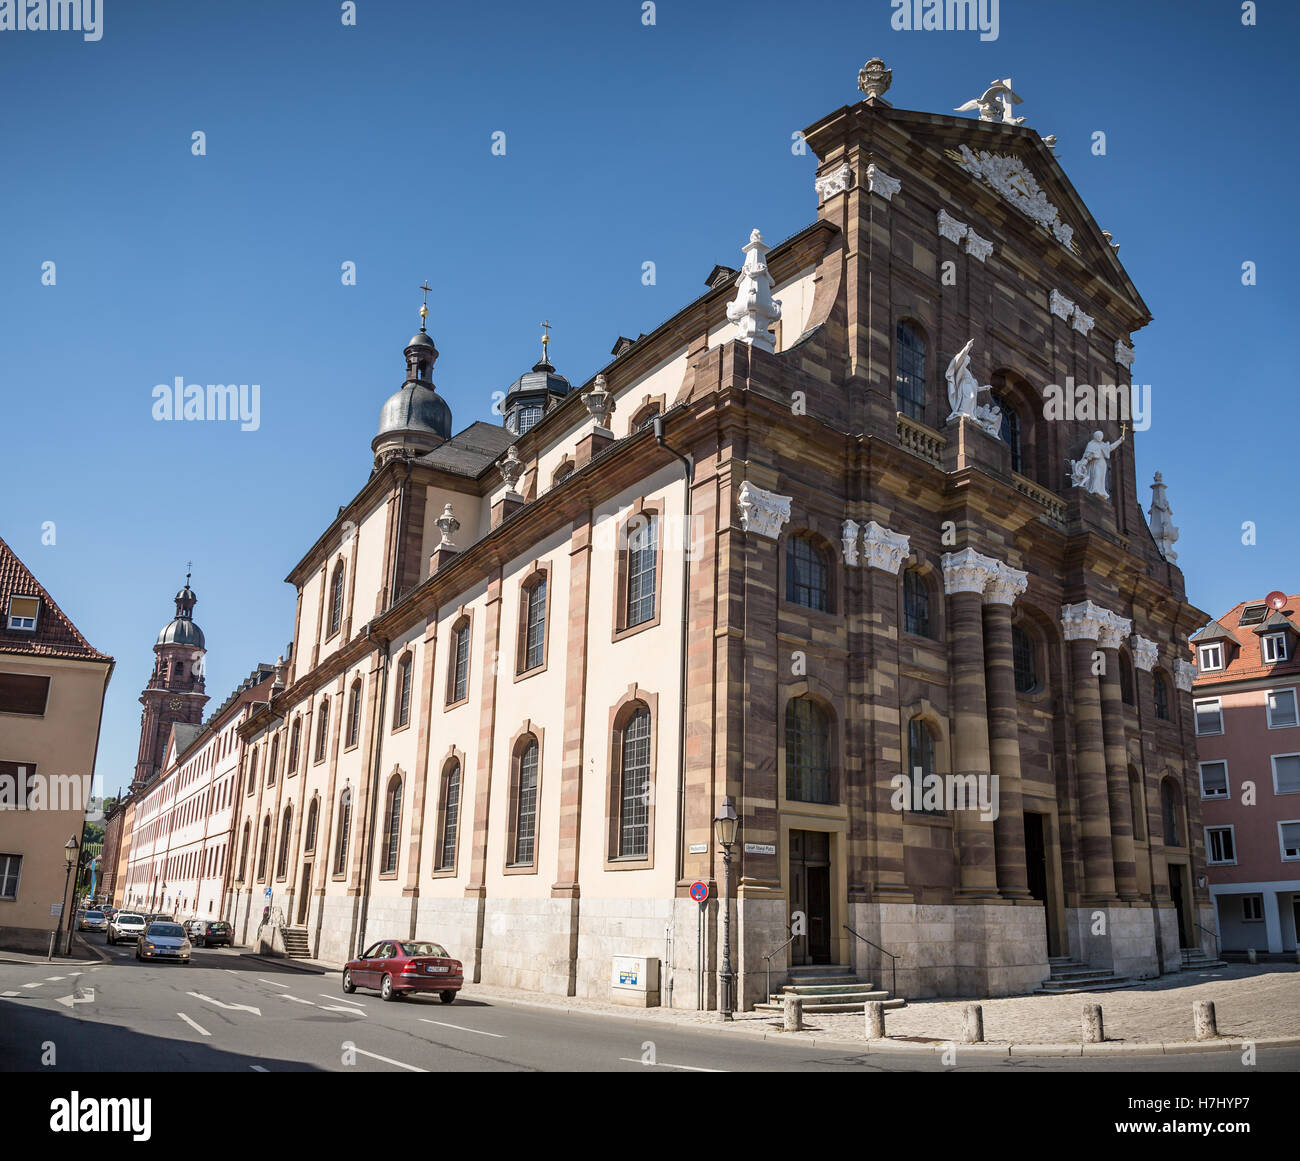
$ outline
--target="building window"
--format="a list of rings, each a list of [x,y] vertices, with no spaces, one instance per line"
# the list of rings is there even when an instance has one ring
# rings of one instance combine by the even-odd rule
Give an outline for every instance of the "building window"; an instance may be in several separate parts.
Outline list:
[[[292,806],[285,808],[282,818],[282,832],[280,838],[276,875],[278,880],[284,880],[287,874],[289,850],[292,824]]]
[[[643,407],[631,420],[630,430],[633,434],[653,424],[654,420],[661,412],[659,403],[652,403]]]
[[[448,704],[454,704],[464,700],[467,696],[468,668],[471,624],[468,618],[464,618],[453,628],[453,644],[448,679]]]
[[[654,619],[655,613],[658,535],[658,518],[656,513],[642,513],[630,519],[627,526],[625,628],[631,628]]]
[[[546,628],[547,578],[544,574],[523,587],[522,594],[522,619],[523,633],[520,644],[519,673],[525,673],[543,665],[545,660]]]
[[[0,712],[33,716],[43,716],[46,710],[50,681],[50,677],[11,673],[0,673]]]
[[[1275,795],[1300,793],[1300,754],[1272,755],[1271,758]]]
[[[904,628],[907,633],[925,637],[933,637],[931,622],[929,587],[923,575],[915,569],[909,569],[904,572]]]
[[[1217,798],[1227,798],[1229,794],[1227,771],[1227,764],[1223,761],[1214,761],[1199,763],[1201,790],[1202,799]]]
[[[1143,797],[1140,777],[1135,769],[1130,766],[1128,772],[1130,805],[1134,839],[1138,841],[1144,841],[1146,836],[1145,831]]]
[[[270,754],[270,756],[267,766],[267,785],[270,786],[275,784],[279,744],[279,740],[278,735],[273,738]]]
[[[260,883],[265,880],[267,860],[270,841],[271,819],[269,813],[264,819],[260,840],[257,873],[257,879]]]
[[[361,714],[362,683],[360,678],[353,683],[350,691],[347,732],[347,748],[355,747],[358,743]]]
[[[1206,840],[1207,864],[1230,864],[1235,863],[1235,851],[1232,826],[1206,828]]]
[[[329,711],[329,701],[327,697],[320,704],[316,735],[316,744],[314,758],[314,763],[318,764],[324,760],[326,754]]]
[[[1291,861],[1300,859],[1300,820],[1292,820],[1279,822],[1279,832],[1281,852],[1281,856],[1284,861]]]
[[[351,790],[345,790],[340,798],[338,826],[336,840],[336,853],[334,871],[334,875],[342,875],[345,869],[349,838],[352,801]]]
[[[318,797],[313,797],[308,809],[307,821],[304,836],[303,850],[305,854],[313,853],[315,849],[319,810],[319,801]]]
[[[1273,664],[1284,662],[1288,659],[1287,639],[1284,633],[1266,635],[1261,638],[1262,659],[1265,664]]]
[[[0,854],[0,899],[16,901],[22,860],[22,856],[14,854]]]
[[[521,406],[517,409],[516,416],[517,416],[515,429],[518,435],[523,435],[539,422],[543,413],[541,404],[535,403]]]
[[[787,800],[828,804],[833,803],[832,788],[832,742],[830,717],[820,704],[807,697],[795,697],[788,702],[785,721],[786,794]]]
[[[787,602],[807,608],[824,612],[829,611],[829,566],[826,554],[808,536],[793,536],[787,540]]]
[[[246,821],[244,825],[242,836],[238,880],[243,881],[246,875],[251,823]]]
[[[436,866],[440,870],[454,869],[456,860],[457,840],[461,787],[461,769],[459,761],[454,760],[448,764],[443,776],[443,823],[441,831],[439,855]]]
[[[572,475],[576,469],[575,464],[571,461],[561,464],[554,472],[552,478],[552,488],[562,483]]]
[[[999,434],[1002,441],[1007,444],[1010,451],[1010,462],[1011,470],[1017,473],[1023,473],[1023,465],[1020,420],[1018,414],[1004,396],[996,396],[994,401],[1002,412],[1002,422]]]
[[[648,854],[649,820],[651,716],[648,708],[641,706],[635,710],[622,729],[620,764],[618,843],[617,852],[619,857],[644,857]]]
[[[1249,922],[1263,922],[1262,905],[1262,895],[1258,894],[1241,896],[1242,920]]]
[[[1298,721],[1297,712],[1297,697],[1295,688],[1276,691],[1269,691],[1266,697],[1268,728],[1272,729],[1296,726]]]
[[[925,416],[925,341],[918,329],[906,322],[899,322],[896,334],[896,386],[897,410],[909,418],[924,422]]]
[[[1019,626],[1012,626],[1012,637],[1014,684],[1017,693],[1028,693],[1037,689],[1036,658],[1033,640],[1027,631]]]
[[[334,570],[331,588],[329,624],[329,636],[339,632],[342,618],[344,598],[344,568],[341,561]]]
[[[1133,674],[1131,664],[1126,656],[1121,654],[1119,658],[1119,673],[1121,693],[1122,704],[1133,706],[1135,702]]]
[[[1195,732],[1198,736],[1223,734],[1224,730],[1221,703],[1221,699],[1217,698],[1196,700],[1194,704],[1195,714]]]
[[[407,653],[400,659],[398,667],[398,694],[394,708],[394,728],[401,728],[409,725],[409,716],[412,686],[413,659],[411,654]]]
[[[1169,709],[1169,692],[1167,679],[1162,673],[1157,672],[1153,674],[1153,696],[1155,712],[1157,719],[1166,721],[1170,720]]]
[[[251,795],[255,791],[257,779],[259,751],[256,746],[250,751],[249,764],[249,774],[247,782],[247,793]]]
[[[911,793],[908,809],[918,813],[943,814],[943,809],[925,809],[915,810],[915,803],[922,800],[921,796],[925,790],[926,780],[935,773],[933,733],[927,723],[920,718],[913,718],[908,725],[908,764],[906,773],[911,781]]]
[[[1198,646],[1198,663],[1200,671],[1205,672],[1223,669],[1223,649],[1220,642]]]
[[[40,598],[35,596],[11,595],[8,610],[7,627],[10,631],[35,632],[40,608]]]
[[[539,748],[537,740],[530,736],[517,752],[516,767],[516,804],[513,822],[513,836],[511,865],[526,866],[534,864],[537,815]]]
[[[402,779],[395,776],[390,783],[386,807],[386,829],[383,858],[383,873],[390,874],[395,873],[397,868],[402,802]]]
[[[287,769],[289,773],[296,773],[298,766],[298,761],[301,726],[301,717],[295,717],[291,730]]]
[[[1161,785],[1161,797],[1164,832],[1164,842],[1166,846],[1176,847],[1181,845],[1179,818],[1179,792],[1171,779],[1165,779]]]

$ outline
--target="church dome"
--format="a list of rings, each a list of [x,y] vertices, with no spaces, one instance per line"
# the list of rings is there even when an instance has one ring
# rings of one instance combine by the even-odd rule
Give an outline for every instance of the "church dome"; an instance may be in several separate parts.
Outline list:
[[[557,373],[555,367],[544,358],[529,371],[514,381],[507,392],[507,400],[522,394],[551,394],[561,397],[566,396],[572,388],[570,381],[565,377]]]
[[[161,630],[156,641],[156,645],[178,645],[191,646],[200,650],[205,649],[205,640],[202,631],[193,621],[186,617],[177,617]]]
[[[434,436],[437,443],[450,438],[452,419],[450,407],[429,384],[417,381],[409,382],[389,398],[382,407],[377,435],[371,446],[392,435],[401,434]]]

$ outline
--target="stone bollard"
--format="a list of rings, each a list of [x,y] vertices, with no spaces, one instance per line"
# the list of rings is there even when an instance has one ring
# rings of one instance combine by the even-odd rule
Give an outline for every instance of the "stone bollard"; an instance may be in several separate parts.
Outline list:
[[[1201,1000],[1193,1002],[1194,1032],[1196,1040],[1205,1040],[1214,1038],[1218,1036],[1215,1006],[1212,1001]]]
[[[882,1001],[869,1001],[864,1004],[865,1016],[865,1035],[868,1040],[886,1038],[885,1027],[885,1009]]]
[[[968,1044],[984,1042],[982,1007],[979,1003],[969,1003],[964,1010],[963,1027],[963,1042]]]
[[[1251,965],[1256,965],[1258,961],[1257,956],[1257,951],[1253,947],[1248,949],[1247,950],[1247,962]]]
[[[1086,1004],[1083,1009],[1082,1023],[1083,1039],[1085,1043],[1101,1043],[1105,1040],[1102,1009],[1100,1004]]]
[[[797,995],[787,993],[784,997],[784,1030],[788,1032],[799,1031],[803,1029],[803,998]]]
[[[1300,965],[1300,947],[1298,947],[1296,953],[1296,962]]]

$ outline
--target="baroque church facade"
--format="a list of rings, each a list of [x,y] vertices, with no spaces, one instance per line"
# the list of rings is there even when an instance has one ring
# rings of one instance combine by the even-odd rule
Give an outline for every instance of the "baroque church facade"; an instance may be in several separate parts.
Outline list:
[[[904,996],[1008,994],[1037,988],[1058,956],[1131,977],[1175,971],[1212,916],[1205,886],[1187,638],[1207,617],[1187,602],[1182,575],[1141,514],[1131,440],[1115,419],[1044,417],[1047,384],[1128,382],[1132,334],[1151,319],[1139,293],[1043,139],[1024,125],[895,109],[869,65],[860,102],[829,114],[803,133],[817,159],[815,220],[772,248],[754,230],[740,271],[715,266],[706,292],[648,335],[621,341],[593,381],[574,386],[544,357],[506,393],[503,425],[476,422],[458,433],[432,377],[438,351],[424,323],[405,349],[406,381],[383,406],[370,478],[287,576],[298,592],[291,658],[237,726],[242,745],[226,908],[240,939],[292,940],[323,960],[344,961],[376,938],[416,936],[444,943],[474,981],[583,996],[608,996],[612,956],[659,958],[665,1003],[715,1006],[721,957],[720,890],[731,895],[731,954],[744,1007],[763,997],[765,956],[796,936],[773,963],[848,965],[861,980],[894,977]],[[898,795],[898,776],[910,771],[941,786],[997,787],[997,811]],[[728,797],[741,817],[728,885],[712,821]],[[703,908],[688,893],[697,879],[712,888]]]

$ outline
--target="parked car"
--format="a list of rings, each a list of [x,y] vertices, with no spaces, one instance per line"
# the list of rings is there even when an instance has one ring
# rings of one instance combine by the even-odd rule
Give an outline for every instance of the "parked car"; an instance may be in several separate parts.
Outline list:
[[[136,956],[137,960],[160,959],[171,959],[190,964],[192,945],[181,925],[173,922],[150,922],[144,933],[138,937]]]
[[[108,919],[101,910],[87,910],[78,919],[78,930],[85,931],[94,931],[105,932],[108,928]]]
[[[150,913],[145,916],[146,923],[162,922],[171,923],[175,922],[173,915],[162,913]]]
[[[233,946],[233,930],[230,924],[224,921],[196,920],[186,925],[191,939],[196,947]]]
[[[118,911],[109,922],[107,940],[108,944],[116,944],[123,941],[134,941],[144,934],[147,926],[144,916],[137,913]]]
[[[392,1001],[408,993],[437,992],[442,1003],[451,1004],[463,985],[463,965],[438,944],[419,940],[384,940],[376,943],[345,965],[342,978],[343,990],[350,995],[359,987],[378,989],[385,1001]]]

